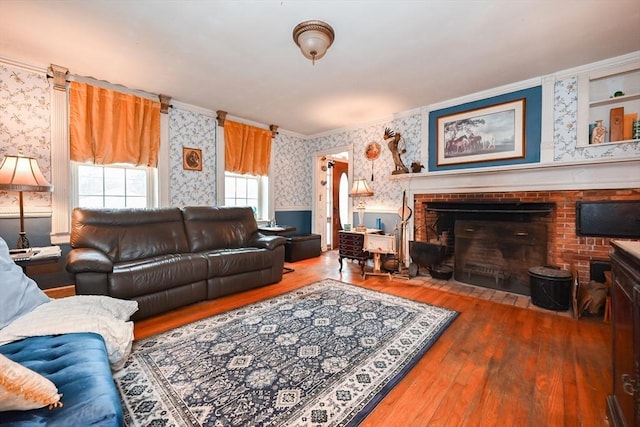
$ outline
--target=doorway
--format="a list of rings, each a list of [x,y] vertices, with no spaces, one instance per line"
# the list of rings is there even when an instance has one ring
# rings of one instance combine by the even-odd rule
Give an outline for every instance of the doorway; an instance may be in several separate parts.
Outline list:
[[[338,247],[338,232],[343,228],[343,224],[352,222],[352,208],[348,194],[351,180],[352,166],[349,160],[352,156],[352,145],[338,148],[325,152],[315,153],[314,184],[314,196],[312,210],[313,223],[312,228],[314,233],[321,235],[321,243],[323,250],[331,250]]]
[[[327,197],[327,212],[331,212],[331,218],[328,218],[327,225],[328,223],[327,235],[331,237],[327,242],[327,249],[338,249],[338,234],[339,230],[343,229],[343,224],[351,222],[348,215],[348,197],[349,187],[348,162],[338,159],[332,159],[331,184],[331,197]]]

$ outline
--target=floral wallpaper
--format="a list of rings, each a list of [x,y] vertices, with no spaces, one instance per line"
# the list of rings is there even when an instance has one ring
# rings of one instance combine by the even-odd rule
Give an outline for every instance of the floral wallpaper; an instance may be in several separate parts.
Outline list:
[[[280,132],[273,141],[273,153],[271,173],[273,180],[275,210],[286,208],[311,209],[312,201],[312,173],[313,161],[312,152],[318,151],[307,140]]]
[[[169,154],[170,170],[170,205],[178,207],[200,205],[216,205],[216,118],[180,109],[171,108],[169,114],[170,150]],[[183,170],[183,147],[202,149],[203,164],[202,171]]]
[[[556,82],[554,92],[554,162],[570,161],[640,155],[640,143],[635,142],[629,143],[584,146],[578,147],[577,142],[578,80],[575,76]]]
[[[400,156],[404,164],[409,169],[412,162],[419,161],[421,146],[421,114],[416,114],[386,122],[306,140],[280,134],[276,140],[274,166],[276,205],[276,210],[288,207],[305,207],[311,210],[312,202],[312,183],[313,153],[326,151],[334,148],[353,144],[354,150],[353,168],[355,177],[365,177],[370,179],[373,171],[374,180],[370,184],[375,196],[367,199],[367,207],[378,210],[396,210],[402,204],[402,191],[403,185],[401,181],[388,179],[396,167],[386,141],[383,138],[385,128],[389,128],[402,135],[399,147],[405,147],[407,151]],[[364,155],[366,147],[372,140],[380,143],[382,149],[379,158],[372,163]]]
[[[21,149],[23,155],[36,158],[45,177],[51,182],[50,125],[50,98],[49,85],[45,73],[33,72],[0,63],[0,125],[0,163],[5,155],[17,155]],[[38,192],[24,192],[24,204],[30,206],[51,207],[51,194]],[[18,206],[18,192],[0,191],[0,206]]]

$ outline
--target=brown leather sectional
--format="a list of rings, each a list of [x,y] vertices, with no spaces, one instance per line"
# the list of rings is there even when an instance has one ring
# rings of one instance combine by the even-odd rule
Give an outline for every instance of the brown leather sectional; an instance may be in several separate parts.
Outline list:
[[[76,294],[95,294],[139,301],[139,310],[132,316],[132,320],[139,320],[183,306],[278,282],[282,279],[286,238],[278,236],[267,236],[260,233],[251,208],[225,207],[186,207],[184,208],[133,209],[95,209],[75,208],[72,214],[71,249],[67,257],[66,269],[74,275]]]

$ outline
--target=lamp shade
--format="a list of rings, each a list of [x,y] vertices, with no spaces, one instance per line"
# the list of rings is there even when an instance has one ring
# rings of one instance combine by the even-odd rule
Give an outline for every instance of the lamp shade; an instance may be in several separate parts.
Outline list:
[[[51,192],[54,188],[46,179],[42,173],[35,158],[18,156],[5,156],[0,167],[0,190],[32,192]]]
[[[328,24],[322,21],[314,20],[302,22],[295,27],[293,31],[293,37],[294,41],[299,47],[303,55],[314,62],[322,58],[326,53],[328,49],[332,44],[335,36],[333,28]]]
[[[366,179],[362,178],[357,178],[359,179],[354,180],[351,191],[348,195],[353,196],[362,197],[373,196],[373,192],[367,183]]]

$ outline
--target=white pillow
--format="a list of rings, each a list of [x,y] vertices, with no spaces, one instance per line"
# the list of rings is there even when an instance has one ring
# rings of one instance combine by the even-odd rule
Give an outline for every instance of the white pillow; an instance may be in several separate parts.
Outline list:
[[[51,300],[47,309],[63,312],[66,310],[76,314],[82,313],[88,315],[108,316],[110,315],[118,319],[126,321],[138,310],[138,302],[136,301],[119,299],[102,295],[77,295],[68,297]]]
[[[49,301],[49,297],[40,290],[36,283],[24,274],[22,269],[13,260],[10,256],[8,247],[5,241],[0,236],[0,285],[1,289],[0,298],[0,329],[4,327],[17,318],[31,311],[40,305]]]
[[[48,405],[51,408],[62,406],[61,397],[56,387],[51,381],[39,374],[13,361],[0,353],[0,411],[19,410],[29,410],[43,407]]]

